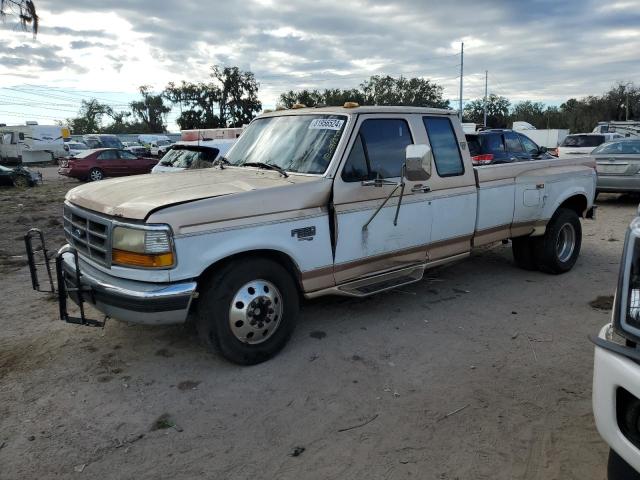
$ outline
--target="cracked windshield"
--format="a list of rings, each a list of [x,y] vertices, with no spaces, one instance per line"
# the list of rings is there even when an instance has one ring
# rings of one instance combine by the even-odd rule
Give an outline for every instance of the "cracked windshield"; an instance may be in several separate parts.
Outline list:
[[[227,157],[228,161],[233,165],[240,165],[259,162],[277,166],[286,171],[298,173],[313,174],[320,174],[324,173],[329,164],[341,137],[348,117],[340,115],[296,115],[265,118],[254,121],[242,136]]]

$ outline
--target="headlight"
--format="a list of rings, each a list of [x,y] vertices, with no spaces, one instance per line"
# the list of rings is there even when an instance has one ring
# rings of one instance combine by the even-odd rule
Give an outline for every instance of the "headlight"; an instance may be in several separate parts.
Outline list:
[[[635,342],[640,344],[640,218],[636,218],[630,225],[627,231],[621,263],[613,312],[613,324],[618,333]]]
[[[174,256],[170,237],[170,233],[168,229],[154,229],[134,228],[118,226],[113,229],[112,238],[112,263],[125,266],[152,268],[166,268],[174,265]]]

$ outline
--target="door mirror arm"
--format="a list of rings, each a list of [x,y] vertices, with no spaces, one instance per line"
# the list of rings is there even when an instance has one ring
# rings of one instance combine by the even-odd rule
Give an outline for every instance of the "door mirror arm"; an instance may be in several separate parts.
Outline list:
[[[381,187],[384,185],[395,186],[392,190],[363,226],[361,231],[366,231],[369,225],[381,210],[393,196],[400,187],[400,194],[394,218],[394,226],[396,226],[400,208],[404,194],[405,187],[406,163],[402,166],[399,182],[395,182],[383,179],[379,176],[374,180],[361,182],[363,186],[372,186]]]

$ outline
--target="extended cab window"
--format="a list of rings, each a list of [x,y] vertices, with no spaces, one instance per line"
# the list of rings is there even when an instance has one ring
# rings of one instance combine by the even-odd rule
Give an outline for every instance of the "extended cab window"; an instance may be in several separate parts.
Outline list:
[[[378,177],[383,178],[399,177],[406,158],[406,146],[413,143],[410,131],[407,122],[401,119],[368,119],[363,122],[342,173],[343,180],[349,182],[359,181]]]
[[[465,171],[456,136],[449,118],[443,117],[423,117],[423,121],[425,126],[433,154],[434,160],[439,177],[462,175]]]

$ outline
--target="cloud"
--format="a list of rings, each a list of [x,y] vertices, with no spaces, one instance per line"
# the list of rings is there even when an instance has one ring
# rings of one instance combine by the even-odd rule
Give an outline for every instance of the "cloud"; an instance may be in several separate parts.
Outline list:
[[[39,35],[60,35],[78,37],[105,38],[115,38],[114,34],[104,30],[94,29],[77,29],[61,26],[53,26],[41,25],[39,29]]]
[[[92,48],[97,47],[104,47],[108,48],[110,46],[106,44],[99,42],[95,42],[84,40],[78,40],[70,42],[70,47],[75,50],[82,49]]]
[[[75,64],[70,58],[59,55],[58,48],[51,46],[41,45],[33,47],[27,44],[23,44],[13,47],[5,46],[0,53],[0,64],[6,68],[17,67],[31,70],[35,69],[47,72],[61,70],[65,68],[69,68],[77,73],[82,73],[86,70],[80,66]]]
[[[525,99],[557,103],[573,96],[603,93],[614,81],[640,77],[640,0],[621,0],[605,5],[595,0],[530,0],[515,2],[503,0],[461,0],[454,2],[415,0],[298,0],[294,3],[275,0],[247,0],[243,2],[216,2],[215,8],[197,1],[141,0],[68,0],[64,2],[39,0],[38,6],[42,13],[41,32],[37,41],[60,49],[55,57],[2,53],[16,73],[30,73],[34,67],[44,69],[40,80],[63,83],[67,77],[87,90],[100,81],[103,89],[116,84],[134,91],[137,84],[151,84],[158,89],[171,80],[207,80],[210,65],[220,63],[252,70],[261,85],[261,99],[268,108],[282,91],[299,88],[353,88],[373,74],[425,76],[445,86],[445,94],[452,100],[458,97],[461,40],[465,42],[464,99],[469,100],[483,96],[485,70],[489,70],[489,90],[514,100]],[[82,67],[91,72],[79,77],[70,56],[83,49],[94,48],[97,54],[83,60]],[[61,75],[68,67],[71,71],[68,77]]]

